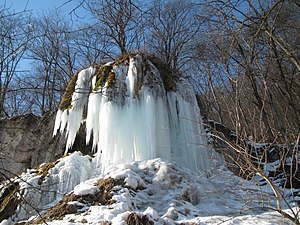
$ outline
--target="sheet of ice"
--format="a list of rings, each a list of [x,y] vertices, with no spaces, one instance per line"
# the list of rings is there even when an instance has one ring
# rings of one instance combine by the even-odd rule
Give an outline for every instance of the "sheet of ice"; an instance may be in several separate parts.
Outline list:
[[[207,144],[206,134],[204,130],[201,116],[194,94],[184,95],[189,99],[184,99],[183,94],[179,92],[168,92],[167,96],[170,121],[171,145],[171,150],[172,158],[176,162],[178,162],[181,166],[190,165],[187,167],[194,171],[204,171],[209,169],[211,165],[210,164],[211,152]],[[184,83],[178,83],[179,88],[183,89],[183,88],[187,89],[191,87]]]

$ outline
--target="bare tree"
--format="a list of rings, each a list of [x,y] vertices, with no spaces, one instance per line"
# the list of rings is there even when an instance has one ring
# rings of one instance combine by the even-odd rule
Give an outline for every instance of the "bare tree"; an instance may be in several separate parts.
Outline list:
[[[76,33],[78,35],[74,41],[74,46],[76,50],[77,55],[78,63],[81,67],[85,67],[96,64],[107,59],[111,59],[112,51],[111,46],[110,46],[106,37],[101,35],[101,28],[97,25],[84,24]]]
[[[74,41],[76,37],[76,33],[72,31],[70,26],[66,20],[62,16],[58,10],[52,11],[42,17],[35,20],[34,26],[34,30],[36,37],[34,41],[29,47],[30,52],[27,57],[33,62],[33,74],[32,81],[36,87],[33,93],[36,97],[36,105],[38,105],[39,110],[43,115],[46,111],[55,109],[62,94],[62,91],[70,77],[75,73],[75,65],[77,54],[75,50]]]
[[[142,12],[139,6],[139,2],[130,0],[90,0],[85,2],[85,6],[88,11],[96,18],[97,22],[97,26],[99,26],[100,35],[105,36],[107,41],[114,49],[117,54],[123,54],[131,50],[139,48],[142,30],[141,28],[142,24]]]
[[[22,12],[18,13],[10,12],[5,6],[0,6],[0,37],[1,41],[0,58],[0,116],[9,116],[6,107],[6,103],[8,94],[11,90],[11,86],[17,73],[20,73],[18,65],[19,65],[23,57],[28,45],[31,38],[31,30],[30,19],[26,13],[27,12]]]
[[[203,80],[207,82],[210,87],[202,99],[212,103],[206,105],[213,105],[216,110],[208,110],[209,116],[223,122],[238,134],[246,137],[250,136],[257,141],[280,142],[284,143],[293,141],[300,128],[299,119],[299,92],[299,72],[297,64],[293,58],[299,54],[299,47],[297,47],[299,32],[299,23],[295,22],[300,20],[299,15],[300,8],[292,2],[282,1],[218,1],[209,1],[207,6],[212,14],[207,28],[206,37],[207,41],[200,42],[196,48],[198,59],[195,63],[197,67],[206,73],[197,81],[201,85]],[[199,77],[198,73],[194,78]],[[276,40],[280,40],[279,44]],[[280,43],[284,43],[283,47]]]
[[[191,50],[193,42],[193,38],[198,34],[202,21],[198,18],[196,18],[196,14],[198,7],[190,1],[186,0],[162,1],[156,0],[147,17],[147,24],[149,27],[149,31],[150,37],[147,41],[150,51],[155,53],[158,56],[173,69],[179,69],[191,59]]]
[[[229,168],[245,178],[260,177],[262,182],[270,187],[274,194],[271,198],[275,205],[262,201],[262,208],[275,210],[299,225],[299,210],[293,208],[293,203],[288,201],[289,193],[285,192],[285,188],[292,188],[299,184],[299,105],[299,72],[297,59],[299,55],[299,16],[300,9],[294,1],[262,1],[258,0],[230,1],[216,0],[218,1],[206,1],[207,16],[211,18],[207,22],[206,31],[195,49],[195,59],[191,64],[195,71],[193,75],[195,86],[200,94],[200,100],[208,118],[225,124],[229,129],[224,132],[214,132],[213,137],[223,142],[217,148],[224,153]],[[278,160],[272,175],[267,169],[268,163]],[[278,184],[276,177],[280,175],[282,183]],[[286,214],[285,208],[289,209],[292,214]],[[219,123],[214,127],[223,127]],[[259,193],[264,197],[264,193]]]

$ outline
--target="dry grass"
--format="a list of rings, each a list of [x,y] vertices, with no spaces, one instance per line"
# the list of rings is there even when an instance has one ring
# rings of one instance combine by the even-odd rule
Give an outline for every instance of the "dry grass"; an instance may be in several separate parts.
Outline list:
[[[125,220],[128,225],[154,225],[154,222],[150,220],[149,219],[147,215],[145,215],[141,216],[135,213],[136,212],[131,212]]]
[[[77,201],[84,204],[95,205],[101,204],[99,205],[109,205],[115,202],[112,198],[113,196],[112,191],[114,187],[119,185],[124,186],[124,180],[120,179],[121,180],[116,180],[112,178],[108,178],[106,179],[100,179],[95,185],[100,187],[96,193],[92,194],[88,194],[79,196],[74,194],[69,194],[64,197],[61,201],[41,216],[30,222],[30,224],[36,224],[43,223],[48,221],[57,220],[62,220],[66,214],[76,214],[81,207],[73,204],[69,204],[69,202]]]

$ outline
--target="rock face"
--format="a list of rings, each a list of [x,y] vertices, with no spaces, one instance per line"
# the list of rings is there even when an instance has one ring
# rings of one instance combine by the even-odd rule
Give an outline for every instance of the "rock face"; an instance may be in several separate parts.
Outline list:
[[[53,138],[52,136],[55,116],[52,112],[42,117],[38,117],[32,114],[28,114],[13,118],[0,120],[0,182],[21,173],[27,169],[36,167],[42,163],[56,160],[63,155],[66,141],[64,135],[58,135]],[[82,148],[83,150],[86,148],[85,141],[85,137],[83,134],[84,140],[83,144],[82,144],[80,132],[73,148],[74,149]]]

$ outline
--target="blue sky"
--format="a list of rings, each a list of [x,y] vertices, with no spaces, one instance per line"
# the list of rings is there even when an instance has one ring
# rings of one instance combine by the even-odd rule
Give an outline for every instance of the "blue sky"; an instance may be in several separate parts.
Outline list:
[[[21,12],[25,10],[30,11],[34,17],[38,17],[50,10],[57,9],[61,10],[63,14],[67,17],[69,17],[69,15],[71,20],[72,18],[72,22],[79,23],[83,21],[81,19],[77,20],[77,18],[73,13],[71,17],[70,12],[82,1],[78,0],[0,0],[0,6],[7,8],[12,12],[12,11],[17,12]],[[21,70],[26,70],[30,69],[30,60],[28,60],[24,59],[19,62],[18,67]],[[86,12],[85,12],[81,9],[77,9],[75,13],[81,17],[78,18],[85,18]]]
[[[5,5],[12,10],[16,12],[27,10],[32,11],[33,15],[37,15],[52,9],[57,8],[58,8],[68,15],[76,6],[79,2],[78,0],[0,0],[0,5]]]

